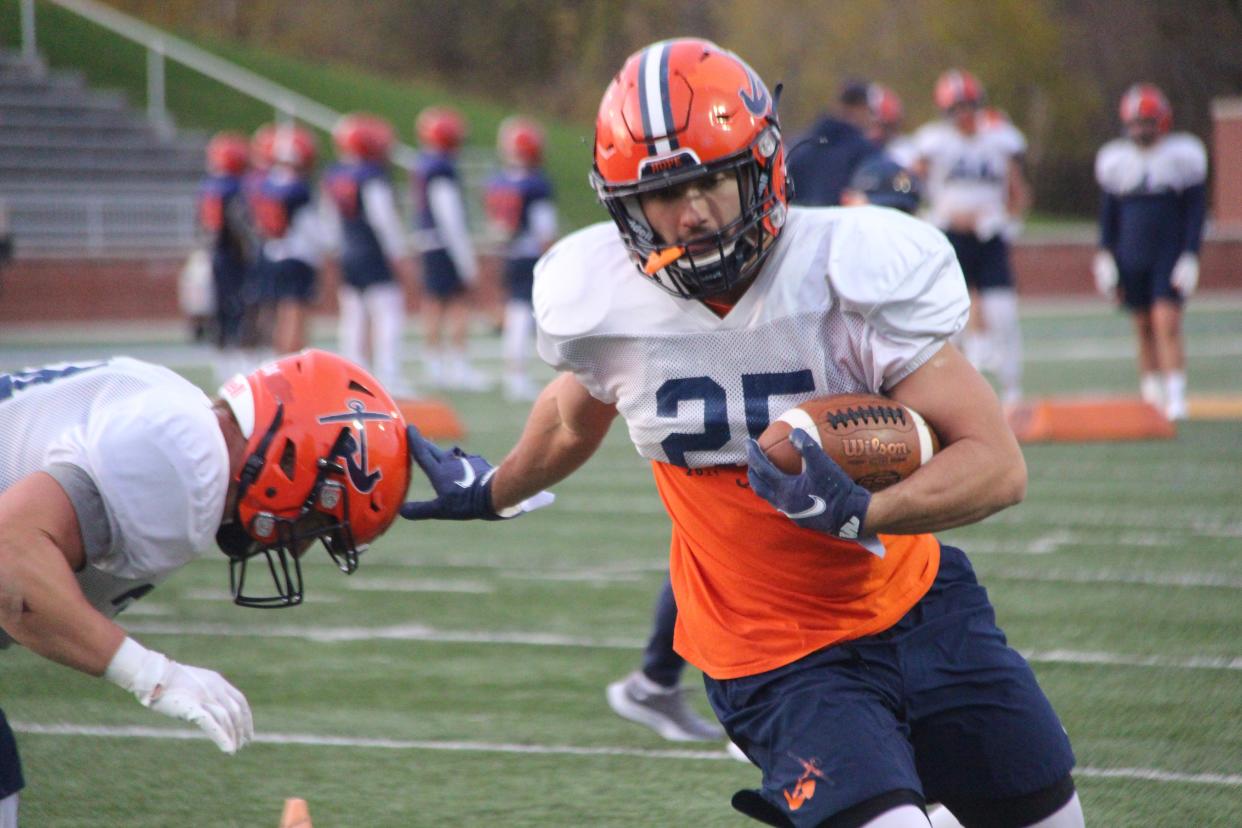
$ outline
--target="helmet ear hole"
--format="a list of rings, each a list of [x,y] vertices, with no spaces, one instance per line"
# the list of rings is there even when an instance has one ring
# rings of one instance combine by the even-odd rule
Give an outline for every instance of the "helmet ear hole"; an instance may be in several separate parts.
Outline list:
[[[279,463],[279,467],[287,479],[292,480],[296,470],[296,447],[292,440],[286,438]]]

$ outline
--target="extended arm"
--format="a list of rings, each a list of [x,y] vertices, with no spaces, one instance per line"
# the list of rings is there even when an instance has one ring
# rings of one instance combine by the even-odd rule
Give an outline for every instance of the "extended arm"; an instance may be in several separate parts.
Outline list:
[[[437,496],[433,500],[406,502],[400,512],[406,519],[493,520],[509,518],[551,502],[553,496],[541,490],[567,477],[590,457],[598,447],[616,413],[615,407],[595,400],[571,374],[563,374],[548,385],[535,402],[521,437],[499,467],[493,467],[483,458],[455,448],[449,452],[435,447],[410,427],[410,450],[413,458],[427,476]]]
[[[910,478],[873,495],[864,523],[867,532],[906,534],[940,530],[975,522],[1020,501],[1024,497],[1027,479],[1024,458],[991,387],[952,345],[946,343],[934,357],[892,388],[889,396],[920,413],[939,436],[943,448]]]
[[[9,611],[0,618],[0,625],[19,643],[45,658],[95,676],[101,676],[125,637],[124,631],[87,603],[72,573],[83,561],[82,543],[76,515],[65,491],[50,475],[40,472],[26,477],[0,495],[0,580]]]
[[[499,509],[510,506],[565,478],[587,461],[598,448],[617,413],[614,406],[597,401],[571,374],[562,374],[546,387],[534,403],[521,437],[498,468],[493,485],[493,500]]]
[[[0,624],[13,639],[42,657],[95,676],[101,676],[133,693],[146,708],[199,725],[224,752],[233,753],[254,737],[250,708],[244,696],[216,672],[179,664],[127,637],[122,629],[89,604],[72,573],[85,562],[82,535],[74,507],[63,487],[47,473],[35,472],[0,494]]]

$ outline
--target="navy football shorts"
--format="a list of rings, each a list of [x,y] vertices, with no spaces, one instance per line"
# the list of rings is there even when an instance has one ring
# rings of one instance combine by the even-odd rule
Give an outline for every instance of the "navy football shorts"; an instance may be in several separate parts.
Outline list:
[[[423,274],[423,285],[428,294],[437,299],[444,300],[457,296],[466,290],[466,286],[459,274],[451,258],[445,249],[428,250],[422,254]]]
[[[1181,294],[1171,283],[1171,274],[1177,258],[1175,254],[1170,260],[1167,256],[1150,268],[1136,269],[1119,265],[1119,283],[1123,305],[1130,310],[1147,310],[1155,301],[1168,301],[1180,305],[1183,301]]]
[[[1000,236],[995,236],[987,241],[981,241],[973,234],[946,232],[947,237],[954,248],[969,288],[976,290],[984,290],[1002,288],[1013,288],[1014,284],[1009,258],[1009,244]]]
[[[1009,646],[996,624],[993,609],[966,556],[957,548],[942,546],[940,570],[928,594],[894,626],[879,634],[829,647],[780,668],[758,675],[719,681],[705,677],[709,701],[731,737],[763,770],[762,796],[799,826],[815,825],[834,814],[890,791],[910,790],[953,808],[954,802],[1012,798],[1040,791],[1067,777],[1075,762],[1068,737],[1025,660]]]
[[[316,276],[314,268],[305,262],[295,259],[286,259],[267,263],[271,270],[273,295],[276,302],[291,300],[306,304],[314,300]]]
[[[6,798],[24,788],[24,779],[14,737],[3,711],[0,709],[0,799]]]
[[[532,303],[534,268],[538,258],[518,258],[505,260],[504,282],[508,299]]]

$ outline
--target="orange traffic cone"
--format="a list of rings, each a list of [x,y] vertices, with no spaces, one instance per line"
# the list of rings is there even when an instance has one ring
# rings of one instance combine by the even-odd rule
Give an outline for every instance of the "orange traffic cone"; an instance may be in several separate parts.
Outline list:
[[[306,801],[300,798],[286,798],[279,828],[313,828]]]

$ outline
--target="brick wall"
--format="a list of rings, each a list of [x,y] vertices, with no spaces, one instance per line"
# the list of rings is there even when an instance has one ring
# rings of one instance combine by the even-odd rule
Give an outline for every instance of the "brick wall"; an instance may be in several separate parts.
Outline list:
[[[183,259],[161,259],[51,260],[19,260],[9,263],[0,274],[0,326],[10,322],[167,319],[179,316],[176,285]],[[1089,263],[1095,247],[1087,241],[1067,242],[1026,242],[1014,246],[1014,265],[1021,295],[1033,297],[1088,295],[1093,290]],[[1218,236],[1205,242],[1201,258],[1201,289],[1242,289],[1242,234]],[[495,302],[498,294],[495,260],[484,259],[480,303],[487,305]],[[336,313],[334,289],[322,289],[315,313]],[[411,310],[417,309],[419,295],[413,290],[408,297]]]

